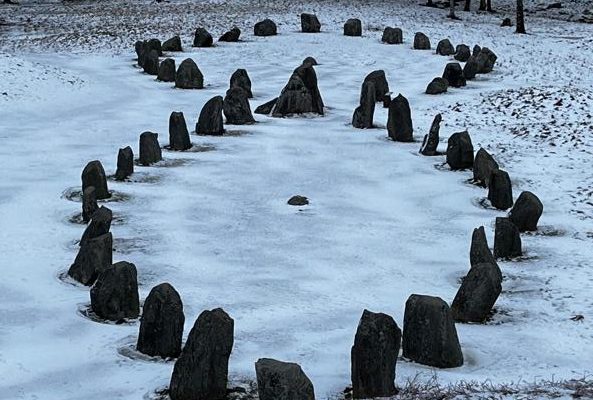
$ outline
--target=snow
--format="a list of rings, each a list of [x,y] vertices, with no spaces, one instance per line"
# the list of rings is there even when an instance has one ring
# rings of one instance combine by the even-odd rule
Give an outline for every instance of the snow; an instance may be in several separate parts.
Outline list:
[[[130,145],[136,154],[140,132],[157,131],[162,146],[168,144],[168,118],[171,111],[183,111],[192,130],[202,105],[213,96],[224,94],[233,70],[245,67],[253,83],[252,109],[278,95],[293,70],[307,56],[316,57],[320,90],[327,108],[325,117],[275,119],[255,114],[257,125],[227,127],[229,135],[219,138],[192,135],[194,152],[164,152],[165,161],[153,167],[138,167],[131,183],[108,182],[118,201],[104,203],[114,211],[115,261],[128,260],[138,267],[141,299],[158,283],[169,282],[181,293],[186,316],[186,335],[201,311],[222,306],[235,320],[235,343],[230,365],[232,381],[254,378],[254,362],[263,356],[298,362],[312,379],[318,399],[333,397],[349,384],[350,350],[362,309],[389,313],[402,326],[405,300],[413,293],[436,295],[451,302],[469,265],[468,255],[472,229],[484,224],[492,246],[494,218],[505,214],[482,205],[487,191],[469,184],[470,172],[449,172],[442,157],[419,157],[419,146],[436,112],[442,112],[441,150],[450,134],[468,128],[476,149],[486,147],[512,177],[515,199],[522,190],[531,190],[541,198],[545,208],[538,234],[523,235],[524,258],[500,264],[505,277],[493,320],[486,325],[456,324],[466,365],[452,370],[436,370],[400,359],[397,363],[397,384],[416,376],[448,382],[467,380],[502,382],[581,377],[591,373],[593,357],[591,250],[591,129],[592,89],[590,40],[592,27],[542,19],[527,20],[533,35],[517,36],[496,26],[502,15],[464,14],[462,22],[440,21],[444,11],[399,4],[398,15],[384,16],[385,2],[370,4],[362,23],[379,28],[384,24],[404,27],[404,45],[381,45],[379,30],[366,30],[363,39],[341,36],[341,25],[358,7],[331,3],[313,7],[325,25],[321,34],[297,34],[297,14],[276,4],[274,15],[284,19],[277,37],[255,38],[248,27],[264,13],[245,17],[243,43],[223,43],[212,49],[190,49],[191,28],[184,31],[185,53],[173,55],[178,63],[193,56],[205,76],[205,90],[183,91],[156,81],[133,66],[133,40],[150,37],[133,32],[119,38],[123,48],[99,41],[90,47],[57,34],[54,46],[75,46],[79,51],[41,52],[37,39],[27,48],[10,48],[24,38],[12,30],[0,59],[0,201],[2,278],[0,291],[0,399],[139,399],[168,384],[173,364],[128,356],[138,333],[138,322],[120,325],[98,323],[83,316],[89,301],[88,289],[60,279],[74,259],[84,226],[71,222],[81,208],[74,195],[80,186],[80,174],[87,161],[101,159],[109,175],[114,173],[118,148]],[[426,31],[435,47],[439,38],[491,47],[500,56],[494,72],[439,97],[422,93],[430,80],[440,75],[450,58],[411,49],[413,31]],[[356,130],[349,125],[365,74],[384,68],[392,91],[407,96],[412,109],[416,143],[404,144],[386,140],[386,111],[377,105],[374,130]],[[295,193],[309,197],[311,204],[300,209],[285,204]],[[238,2],[235,14],[240,22],[249,9],[249,2]],[[151,32],[165,40],[168,24]],[[214,13],[226,13],[217,3],[207,3]],[[586,316],[582,323],[568,319],[577,313]]]

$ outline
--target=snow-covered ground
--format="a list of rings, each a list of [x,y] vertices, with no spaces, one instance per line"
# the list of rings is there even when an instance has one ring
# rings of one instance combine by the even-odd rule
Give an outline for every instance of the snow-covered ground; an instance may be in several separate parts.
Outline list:
[[[529,36],[520,36],[498,26],[502,15],[460,13],[463,22],[445,20],[445,11],[401,3],[317,2],[310,6],[323,22],[323,34],[298,34],[298,12],[308,9],[305,4],[237,1],[162,5],[173,10],[202,7],[209,13],[157,14],[155,3],[134,2],[134,11],[147,10],[138,27],[146,27],[156,17],[152,30],[109,31],[113,40],[101,37],[100,21],[85,14],[84,6],[74,2],[74,15],[33,14],[35,3],[8,9],[10,18],[37,18],[37,30],[23,33],[16,23],[1,27],[0,82],[0,270],[0,399],[139,399],[168,384],[173,364],[129,357],[139,324],[110,325],[91,321],[82,315],[89,302],[88,289],[60,279],[74,259],[83,226],[70,221],[81,209],[73,193],[79,190],[81,170],[89,160],[100,159],[112,175],[118,148],[130,145],[137,153],[140,132],[157,131],[162,145],[168,144],[168,118],[171,111],[183,111],[192,130],[202,105],[214,95],[224,95],[233,70],[245,67],[253,83],[252,109],[278,95],[293,70],[307,56],[315,56],[320,89],[328,110],[325,117],[277,119],[256,115],[257,125],[227,127],[230,134],[221,138],[192,136],[195,152],[164,152],[165,161],[155,167],[137,167],[132,183],[109,182],[118,200],[106,203],[114,212],[115,260],[133,261],[139,270],[141,298],[157,283],[170,282],[183,296],[187,334],[201,310],[222,306],[235,320],[236,339],[229,369],[234,381],[254,378],[254,361],[263,356],[298,362],[312,379],[319,399],[333,396],[349,384],[350,349],[363,308],[389,313],[402,325],[405,300],[412,293],[436,295],[451,302],[468,267],[471,230],[484,224],[492,246],[494,218],[505,214],[483,206],[486,190],[467,184],[472,172],[452,172],[443,166],[444,157],[420,157],[417,152],[435,114],[442,112],[441,149],[450,134],[468,128],[476,148],[486,147],[512,177],[515,196],[528,189],[540,196],[545,208],[539,233],[523,236],[525,258],[500,264],[505,277],[493,320],[485,325],[457,324],[466,363],[460,368],[439,371],[400,359],[397,368],[397,384],[418,375],[447,383],[467,380],[503,382],[582,377],[593,372],[593,246],[593,175],[591,171],[593,128],[592,26],[543,19],[528,19]],[[491,47],[500,57],[494,71],[440,97],[422,93],[430,79],[441,74],[449,58],[410,49],[414,31],[427,32],[434,45],[443,38]],[[374,69],[385,69],[392,90],[409,98],[417,143],[396,143],[386,140],[386,110],[377,107],[374,130],[355,130],[349,125],[364,76]],[[186,52],[173,55],[177,62],[193,56],[205,76],[205,90],[179,91],[134,68],[133,40],[156,36],[163,39],[176,32],[182,33]],[[189,47],[192,30],[205,19],[216,37],[234,23],[244,29],[243,41],[200,50]],[[252,22],[270,15],[281,22],[279,37],[257,38],[251,35]],[[379,29],[386,25],[403,27],[405,44],[396,46],[381,45]],[[363,39],[341,36],[341,25],[348,17],[361,17],[366,28]],[[309,196],[312,204],[299,210],[285,204],[294,193]],[[72,33],[52,36],[47,30],[60,16]],[[569,320],[577,313],[586,317],[580,323]],[[106,5],[104,15],[118,15]]]

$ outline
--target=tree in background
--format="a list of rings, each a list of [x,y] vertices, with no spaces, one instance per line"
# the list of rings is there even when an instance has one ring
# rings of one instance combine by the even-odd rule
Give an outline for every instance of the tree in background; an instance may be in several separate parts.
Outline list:
[[[524,22],[524,17],[523,0],[517,0],[516,11],[516,33],[522,34],[526,34]]]

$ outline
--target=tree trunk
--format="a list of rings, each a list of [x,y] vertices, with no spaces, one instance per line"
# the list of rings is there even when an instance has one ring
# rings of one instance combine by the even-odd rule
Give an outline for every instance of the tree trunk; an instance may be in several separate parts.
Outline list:
[[[465,0],[464,12],[465,11],[470,11],[470,4],[471,0]]]
[[[458,19],[455,14],[455,0],[450,0],[450,9],[449,13],[448,18],[454,19]]]
[[[433,7],[433,3],[432,0],[427,0],[427,6],[432,7]]]
[[[480,0],[479,10],[482,11],[486,10],[486,0]]]
[[[523,0],[517,0],[516,11],[516,33],[525,34],[526,32],[525,30],[524,19]]]
[[[487,6],[486,10],[489,12],[493,12],[491,1],[492,0],[487,0]]]

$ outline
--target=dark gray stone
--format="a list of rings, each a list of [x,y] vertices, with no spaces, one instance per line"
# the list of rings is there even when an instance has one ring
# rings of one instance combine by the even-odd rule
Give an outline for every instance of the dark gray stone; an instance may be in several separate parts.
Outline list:
[[[305,65],[315,66],[318,65],[316,59],[310,56],[308,57],[307,57],[303,60],[302,64]]]
[[[493,255],[488,245],[487,239],[485,233],[484,227],[482,226],[473,230],[472,236],[472,240],[470,250],[470,265],[473,266],[480,264],[496,264],[496,260]]]
[[[247,72],[245,69],[237,69],[232,75],[230,79],[230,88],[237,87],[242,88],[247,94],[248,98],[253,98],[253,95],[251,89],[252,84]]]
[[[158,54],[156,50],[150,50],[144,58],[142,67],[145,73],[151,75],[158,75],[159,69],[159,58]]]
[[[439,138],[440,124],[442,120],[441,114],[437,114],[433,121],[430,129],[429,134],[425,135],[420,151],[421,154],[427,156],[433,156],[437,155],[437,147],[439,142]]]
[[[466,86],[466,80],[463,74],[463,70],[459,62],[451,62],[446,65],[442,78],[447,80],[448,84],[453,87],[457,88],[461,87]]]
[[[211,47],[213,44],[213,38],[211,34],[204,28],[197,28],[194,35],[193,47]]]
[[[273,117],[282,117],[295,114],[314,113],[324,115],[324,105],[318,87],[316,74],[313,66],[308,64],[303,64],[294,71],[289,81],[282,91],[272,113]]]
[[[270,19],[265,19],[255,24],[254,29],[254,36],[272,36],[277,35],[277,27],[275,23]]]
[[[182,52],[182,44],[180,36],[177,35],[165,41],[162,45],[162,51],[178,52]]]
[[[92,239],[105,234],[109,232],[113,216],[111,210],[105,206],[101,206],[98,210],[93,213],[89,224],[84,231],[79,244],[82,248],[88,241]]]
[[[184,115],[182,112],[172,112],[170,116],[169,123],[169,149],[177,151],[182,151],[190,149],[192,146]]]
[[[483,47],[476,57],[476,61],[478,65],[478,73],[483,74],[491,72],[493,69],[497,58],[496,54],[486,47]]]
[[[489,187],[491,175],[493,171],[499,169],[499,166],[492,156],[484,149],[480,148],[476,154],[473,167],[473,178],[474,182],[483,187]]]
[[[203,76],[196,63],[192,59],[188,58],[183,61],[180,65],[177,71],[175,81],[175,87],[182,89],[203,89],[204,80]]]
[[[238,125],[251,124],[256,122],[252,115],[248,98],[248,93],[240,87],[231,87],[226,93],[223,103],[223,109],[227,124]]]
[[[174,82],[176,75],[176,70],[175,59],[168,58],[160,63],[157,78],[159,81],[168,82]]]
[[[146,43],[146,47],[149,51],[154,50],[157,52],[159,57],[163,55],[161,41],[155,38],[151,38],[153,39],[149,39]]]
[[[223,114],[223,100],[222,96],[215,96],[205,103],[200,113],[198,121],[196,125],[196,133],[199,135],[210,135],[221,136],[224,132],[222,112]]]
[[[313,384],[298,364],[279,361],[277,360],[264,358],[258,360],[255,364],[259,400],[315,400]]]
[[[241,31],[238,27],[233,27],[232,29],[224,33],[219,39],[220,42],[238,42],[240,37]]]
[[[447,163],[452,170],[460,170],[470,168],[472,168],[474,160],[474,155],[472,142],[468,131],[454,133],[448,140],[448,144],[446,158]]]
[[[302,13],[300,17],[301,17],[301,26],[302,32],[307,33],[316,33],[320,32],[321,24],[315,14]]]
[[[468,80],[474,79],[478,72],[478,65],[475,56],[471,55],[464,66],[463,71],[463,75],[467,81]]]
[[[361,129],[373,128],[373,121],[375,106],[375,89],[373,81],[365,81],[362,86],[360,101],[360,105],[355,109],[352,121],[353,127]]]
[[[436,54],[438,54],[443,56],[447,56],[455,54],[455,50],[449,39],[444,39],[440,41],[439,42],[436,49]]]
[[[463,357],[456,330],[449,306],[441,298],[423,295],[412,294],[408,299],[405,306],[403,340],[403,357],[422,364],[438,368],[453,368],[463,365]]]
[[[153,164],[162,160],[162,152],[158,140],[158,133],[148,132],[149,131],[141,133],[139,141],[139,158],[138,160],[141,165],[146,166]]]
[[[501,282],[502,273],[496,263],[481,263],[473,266],[465,277],[451,305],[451,312],[454,319],[460,322],[469,322],[480,323],[485,321],[488,317],[502,289]]]
[[[365,78],[363,82],[373,82],[375,89],[375,101],[382,101],[385,95],[390,91],[388,82],[386,78],[385,72],[382,70],[375,70],[368,74]]]
[[[228,363],[234,340],[234,321],[221,308],[205,311],[200,314],[188,336],[187,341],[181,355],[175,363],[170,384],[169,393],[171,400],[221,400],[226,399],[228,375]]]
[[[351,376],[354,399],[362,399],[380,397],[389,397],[397,393],[395,386],[396,363],[400,348],[402,334],[400,329],[392,317],[382,313],[375,313],[364,310],[357,329],[353,346],[351,350]]]
[[[500,210],[507,210],[513,206],[512,186],[510,178],[507,172],[499,169],[496,169],[492,171],[490,178],[488,197],[493,207],[494,207]]]
[[[537,224],[543,212],[543,205],[539,198],[533,193],[528,191],[524,191],[520,195],[517,200],[509,215],[510,220],[516,225],[520,232],[533,231],[537,230]]]
[[[431,46],[429,38],[423,33],[421,32],[417,32],[414,37],[413,48],[417,50],[430,50]]]
[[[84,189],[82,196],[82,217],[84,222],[87,223],[91,220],[92,215],[98,210],[98,206],[96,196],[96,191],[94,186],[89,186]]]
[[[94,283],[100,273],[112,265],[112,255],[113,241],[112,234],[109,232],[102,235],[87,240],[83,246],[81,246],[74,262],[69,268],[68,275],[84,285],[90,286]]]
[[[123,181],[133,174],[134,170],[134,159],[133,152],[130,146],[119,149],[118,153],[117,164],[117,169],[115,175],[115,179],[119,181]]]
[[[413,126],[409,104],[407,99],[400,94],[391,101],[388,112],[388,121],[387,123],[388,135],[392,140],[402,142],[413,142]]]
[[[182,301],[177,291],[168,283],[163,283],[153,287],[144,303],[137,345],[137,350],[150,356],[157,356],[163,358],[177,358],[181,352],[182,338],[185,319]]]
[[[346,36],[361,36],[362,34],[362,24],[360,20],[355,18],[351,18],[353,19],[348,19],[344,25],[343,29],[345,37]]]
[[[482,48],[478,45],[474,45],[473,49],[472,50],[472,55],[475,57],[480,53],[481,49]]]
[[[471,55],[471,51],[469,47],[469,46],[462,44],[456,46],[456,48],[454,58],[459,61],[461,62],[465,62],[469,59]]]
[[[106,175],[103,167],[100,161],[95,160],[88,163],[83,170],[81,176],[82,184],[82,188],[83,192],[88,187],[93,186],[95,189],[95,193],[96,199],[100,200],[110,198],[111,195],[108,189]]]
[[[522,256],[522,244],[519,230],[517,227],[509,218],[497,217],[495,224],[494,258],[510,258]]]
[[[110,266],[100,273],[95,283],[90,292],[91,303],[91,307],[95,314],[102,318],[113,321],[119,321],[125,319],[133,319],[138,317],[140,309],[137,279],[137,271],[134,264],[126,262],[119,262]]]
[[[307,197],[299,195],[295,195],[290,198],[286,203],[292,206],[304,206],[309,204],[309,201]]]
[[[386,27],[384,30],[382,37],[382,41],[383,43],[392,44],[402,44],[403,42],[403,33],[401,29],[399,28]]]
[[[448,82],[446,79],[439,77],[435,77],[429,84],[426,89],[426,94],[433,95],[441,94],[447,92],[448,86]]]
[[[258,114],[267,115],[271,114],[273,109],[276,104],[278,100],[277,96],[276,98],[273,99],[257,107],[254,111],[254,113]]]
[[[504,18],[501,24],[502,27],[509,27],[513,26],[512,21],[511,19],[507,17],[508,18]]]

